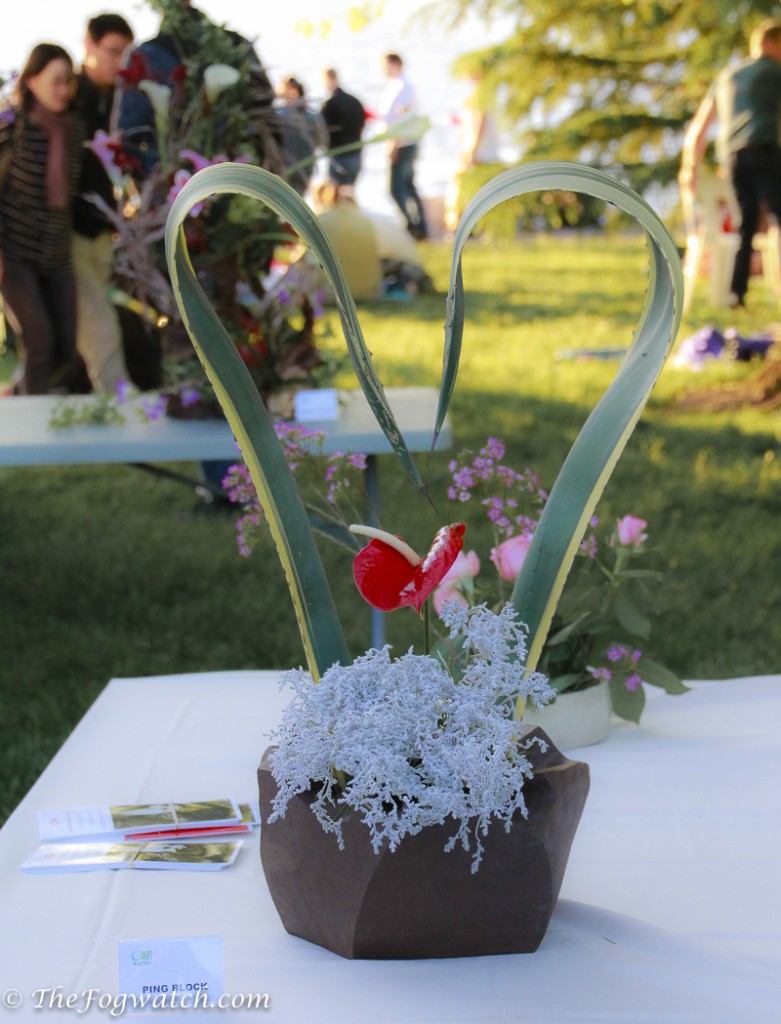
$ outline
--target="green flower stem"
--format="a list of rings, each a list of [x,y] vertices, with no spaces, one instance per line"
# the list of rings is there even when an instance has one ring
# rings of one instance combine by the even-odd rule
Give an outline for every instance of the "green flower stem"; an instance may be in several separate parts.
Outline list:
[[[424,650],[424,654],[428,656],[431,652],[431,597],[424,602],[422,611]]]

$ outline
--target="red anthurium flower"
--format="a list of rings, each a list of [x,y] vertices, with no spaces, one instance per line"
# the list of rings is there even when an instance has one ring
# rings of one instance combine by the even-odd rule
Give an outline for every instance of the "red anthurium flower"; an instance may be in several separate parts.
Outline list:
[[[438,585],[452,565],[462,547],[465,524],[457,523],[442,528],[438,531],[428,552],[422,559],[404,542],[390,534],[368,527],[351,527],[352,532],[371,537],[371,542],[356,555],[353,565],[354,579],[361,595],[373,606],[383,611],[391,611],[410,604],[419,612],[424,602]]]

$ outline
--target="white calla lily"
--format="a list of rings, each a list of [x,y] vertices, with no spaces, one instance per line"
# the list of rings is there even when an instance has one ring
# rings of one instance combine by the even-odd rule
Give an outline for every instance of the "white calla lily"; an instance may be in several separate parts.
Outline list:
[[[146,94],[152,106],[154,113],[158,150],[163,171],[167,174],[168,160],[167,152],[168,146],[168,134],[170,103],[172,92],[170,87],[145,79],[139,83],[138,88]]]
[[[138,88],[147,95],[153,107],[154,111],[156,117],[165,117],[167,121],[172,91],[171,88],[148,79],[143,79],[139,84]]]
[[[233,67],[223,64],[215,64],[207,67],[204,72],[204,86],[207,98],[211,105],[224,90],[236,84],[240,77],[239,71]]]

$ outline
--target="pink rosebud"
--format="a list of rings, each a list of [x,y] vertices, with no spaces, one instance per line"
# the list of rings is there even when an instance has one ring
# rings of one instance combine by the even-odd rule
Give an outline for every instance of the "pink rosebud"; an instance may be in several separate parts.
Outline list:
[[[462,606],[467,607],[469,603],[465,596],[452,584],[442,584],[432,593],[432,601],[436,614],[441,617],[442,612],[446,604],[455,601]]]
[[[510,538],[491,550],[490,557],[499,572],[501,579],[513,583],[518,576],[532,540],[532,534],[520,534]]]
[[[479,572],[480,568],[480,561],[475,551],[472,550],[466,553],[462,551],[459,552],[453,564],[443,578],[441,585],[457,582],[461,580],[474,578]]]
[[[623,545],[630,546],[628,545],[640,546],[649,536],[642,532],[648,525],[646,521],[637,517],[631,515],[627,515],[617,521],[617,530],[619,542]]]
[[[466,552],[460,551],[457,556],[455,561],[444,577],[432,596],[433,605],[436,612],[439,616],[446,603],[455,600],[465,607],[469,603],[459,589],[459,584],[463,581],[473,579],[478,573],[480,569],[480,560],[475,551]]]

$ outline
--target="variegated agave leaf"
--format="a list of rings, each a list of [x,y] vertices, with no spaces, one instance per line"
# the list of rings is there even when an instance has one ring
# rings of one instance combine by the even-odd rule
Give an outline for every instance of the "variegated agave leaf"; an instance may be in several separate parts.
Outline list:
[[[464,296],[461,261],[464,246],[481,217],[503,201],[529,192],[562,189],[585,193],[600,198],[626,212],[643,227],[649,252],[650,279],[640,320],[630,348],[611,385],[588,418],[565,461],[549,497],[511,597],[519,617],[529,628],[529,652],[526,664],[530,670],[536,666],[557,603],[574,558],[601,493],[639,417],[674,342],[680,320],[683,287],[679,256],[673,241],[651,207],[631,189],[597,170],[565,162],[545,161],[506,170],[484,186],[468,204],[456,233],[448,298],[443,369],[435,438],[445,419],[456,380],[463,336]]]
[[[333,289],[356,374],[374,414],[399,458],[422,491],[424,487],[391,411],[362,336],[355,309],[338,260],[313,213],[284,181],[267,171],[246,165],[227,163],[202,169],[187,182],[171,207],[166,230],[166,252],[174,293],[187,329],[245,457],[284,569],[293,599],[309,667],[315,679],[335,662],[347,663],[349,656],[329,586],[304,507],[278,440],[271,419],[240,356],[197,281],[188,256],[183,225],[192,207],[216,194],[240,194],[263,202],[292,226],[322,266]]]

